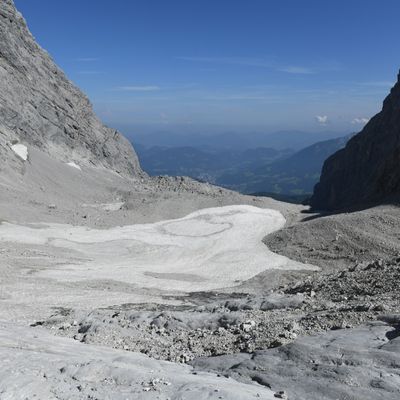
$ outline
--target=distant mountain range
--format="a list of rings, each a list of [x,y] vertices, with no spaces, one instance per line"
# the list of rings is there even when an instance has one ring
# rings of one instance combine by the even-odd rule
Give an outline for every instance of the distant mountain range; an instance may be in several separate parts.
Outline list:
[[[134,144],[139,143],[147,147],[161,146],[162,147],[192,147],[203,150],[210,151],[220,150],[241,151],[244,149],[265,148],[272,148],[278,150],[290,149],[294,151],[300,150],[317,142],[336,138],[343,135],[337,132],[328,131],[320,132],[286,131],[270,132],[253,132],[247,133],[233,132],[229,132],[209,134],[200,134],[194,131],[185,134],[168,131],[149,132],[140,134],[134,133],[137,130],[126,126],[117,126],[125,135],[131,139]]]
[[[315,143],[298,151],[264,147],[242,150],[210,150],[189,146],[174,147],[156,146],[149,147],[136,143],[135,148],[139,157],[142,168],[151,175],[169,175],[176,176],[183,175],[209,182],[244,193],[267,193],[271,195],[289,196],[293,199],[301,199],[312,193],[314,185],[318,182],[322,166],[326,158],[345,146],[351,135]]]
[[[219,177],[225,174],[235,174],[241,171],[251,170],[279,159],[284,156],[290,155],[291,151],[280,151],[269,148],[260,148],[241,151],[221,150],[203,150],[198,148],[186,146],[184,147],[170,147],[156,146],[148,148],[140,144],[135,144],[135,148],[139,156],[141,165],[144,170],[151,175],[164,175],[179,176],[183,175],[206,181],[213,183],[220,183]]]

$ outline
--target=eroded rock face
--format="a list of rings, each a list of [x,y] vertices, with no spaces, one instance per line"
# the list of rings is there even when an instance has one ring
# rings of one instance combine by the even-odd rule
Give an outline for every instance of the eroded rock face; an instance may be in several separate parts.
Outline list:
[[[75,160],[83,164],[108,168],[125,175],[142,175],[136,154],[127,139],[115,130],[105,127],[97,118],[87,97],[67,79],[63,72],[57,67],[48,54],[35,41],[28,29],[24,19],[16,9],[12,0],[0,0],[0,156],[4,162],[12,144],[18,141],[35,146],[47,152],[52,156],[63,161]]]
[[[400,169],[399,165],[400,157],[400,73],[398,81],[384,101],[382,111],[373,117],[360,133],[355,136],[349,141],[344,149],[340,150],[326,160],[323,167],[320,181],[315,187],[311,202],[312,207],[316,209],[337,210],[349,207],[357,207],[387,201],[398,201],[400,197]]]

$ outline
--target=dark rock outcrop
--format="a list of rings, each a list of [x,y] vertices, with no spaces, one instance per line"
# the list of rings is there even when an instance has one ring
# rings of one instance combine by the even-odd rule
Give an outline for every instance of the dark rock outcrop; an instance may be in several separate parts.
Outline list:
[[[349,141],[344,149],[338,151],[326,160],[323,167],[320,182],[315,186],[314,193],[311,199],[311,206],[315,209],[336,210],[361,207],[384,202],[397,202],[400,198],[400,73],[397,82],[388,96],[384,101],[382,111],[373,117],[360,133],[356,135]]]
[[[67,79],[63,72],[57,67],[48,54],[35,41],[28,29],[24,19],[16,9],[12,0],[0,0],[0,159],[3,163],[11,158],[10,145],[18,141],[37,147],[63,162],[76,161],[81,164],[107,168],[126,176],[137,176],[142,174],[136,155],[128,140],[115,130],[105,127],[97,118],[87,97]]]

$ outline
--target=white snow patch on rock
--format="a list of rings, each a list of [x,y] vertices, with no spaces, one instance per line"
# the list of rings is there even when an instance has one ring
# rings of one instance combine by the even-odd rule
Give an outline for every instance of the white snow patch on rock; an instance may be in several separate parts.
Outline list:
[[[120,210],[125,203],[123,202],[118,202],[114,203],[105,203],[100,205],[100,209],[104,210],[105,211],[116,211]]]
[[[81,167],[74,162],[68,162],[67,165],[76,169],[81,170]]]
[[[85,207],[89,207],[99,209],[106,211],[117,211],[121,209],[125,203],[126,202],[115,202],[113,203],[108,203],[88,204],[84,204],[81,206]]]
[[[13,241],[26,244],[39,245],[49,245],[70,250],[80,255],[78,263],[75,256],[70,262],[37,273],[43,277],[64,281],[113,280],[135,285],[144,288],[179,291],[202,291],[234,286],[268,269],[294,270],[318,268],[297,262],[271,252],[262,242],[264,236],[284,227],[285,220],[281,213],[273,210],[241,205],[205,209],[193,213],[183,218],[155,223],[118,227],[106,230],[98,230],[85,227],[56,224],[42,224],[40,228],[3,223],[0,227],[0,241]]]
[[[26,161],[28,157],[28,150],[26,146],[22,144],[15,144],[11,146],[11,148],[14,152],[16,154],[23,160]]]

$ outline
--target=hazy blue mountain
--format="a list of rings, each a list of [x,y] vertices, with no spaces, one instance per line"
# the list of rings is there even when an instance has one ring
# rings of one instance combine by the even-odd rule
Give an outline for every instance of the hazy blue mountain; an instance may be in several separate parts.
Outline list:
[[[214,183],[219,181],[219,177],[225,174],[235,174],[248,169],[253,169],[269,163],[282,157],[291,154],[289,151],[280,151],[269,148],[264,148],[250,149],[242,151],[218,150],[203,150],[189,146],[183,147],[170,147],[156,146],[148,148],[140,144],[135,145],[143,169],[151,175],[168,175],[175,176],[184,175]]]
[[[219,177],[217,183],[244,193],[258,193],[263,192],[296,196],[312,193],[314,186],[318,181],[320,176],[323,163],[329,156],[345,146],[351,135],[316,143],[297,152],[288,157],[252,169],[244,170],[239,173],[228,173]]]
[[[328,131],[324,132],[281,131],[269,133],[261,132],[250,132],[245,133],[233,132],[229,132],[209,134],[188,131],[187,133],[175,132],[164,130],[156,132],[148,132],[140,134],[136,133],[130,133],[131,129],[122,126],[121,129],[134,143],[139,143],[147,147],[153,147],[157,146],[168,147],[191,147],[203,150],[220,150],[241,151],[245,149],[264,148],[272,148],[278,150],[290,149],[296,151],[318,142],[339,137],[341,133]]]

